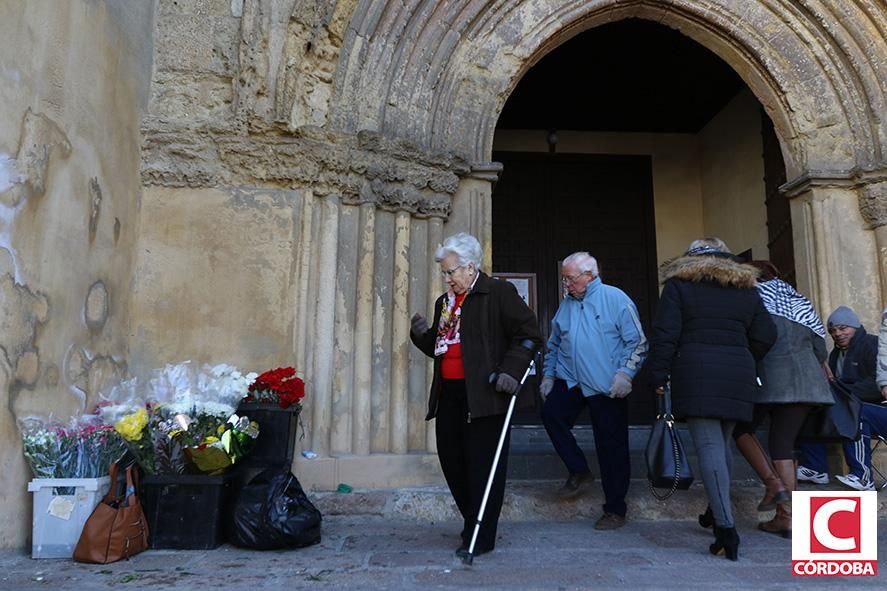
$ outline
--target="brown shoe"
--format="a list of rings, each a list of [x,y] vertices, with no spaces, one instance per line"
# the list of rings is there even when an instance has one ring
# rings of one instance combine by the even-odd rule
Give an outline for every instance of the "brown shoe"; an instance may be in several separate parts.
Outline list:
[[[558,496],[562,499],[568,499],[577,497],[589,491],[594,478],[591,472],[583,472],[585,473],[571,474],[565,483],[558,492]]]
[[[605,512],[597,521],[594,527],[597,530],[613,530],[622,527],[625,523],[625,517],[609,512]]]

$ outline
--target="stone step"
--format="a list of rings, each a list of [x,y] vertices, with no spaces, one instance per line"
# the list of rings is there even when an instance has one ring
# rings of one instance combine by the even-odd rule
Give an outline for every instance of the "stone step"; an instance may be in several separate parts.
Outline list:
[[[536,426],[514,426],[511,431],[511,437],[507,473],[509,480],[531,480],[566,479],[568,474],[564,465],[556,453],[544,428]],[[646,479],[644,454],[650,431],[649,427],[633,427],[629,427],[629,440],[631,475],[634,479]],[[584,426],[577,426],[572,430],[577,442],[584,452],[593,473],[597,476],[598,464],[592,428]],[[757,475],[734,447],[733,452],[733,475],[736,480],[755,479]],[[678,424],[678,431],[695,474],[699,474],[696,453],[689,433],[684,425]],[[766,439],[766,431],[760,435]]]
[[[393,489],[355,490],[351,493],[313,492],[308,494],[321,512],[328,515],[369,515],[395,519],[410,519],[434,522],[459,520],[456,507],[446,486],[433,486]],[[518,480],[508,482],[501,518],[506,521],[567,520],[578,518],[586,519],[598,517],[603,503],[603,494],[598,481],[587,495],[577,499],[565,500],[558,499],[555,494],[563,482],[559,480]],[[676,491],[670,499],[661,502],[652,496],[646,480],[634,479],[631,484],[627,500],[629,516],[633,520],[695,520],[708,504],[704,490],[698,479],[687,491]],[[772,513],[759,513],[756,508],[765,490],[755,481],[739,480],[733,482],[732,497],[737,521],[748,524],[772,517]],[[803,483],[800,490],[845,490],[836,483],[824,486],[816,486]],[[887,493],[879,495],[879,514],[883,515],[887,508]]]

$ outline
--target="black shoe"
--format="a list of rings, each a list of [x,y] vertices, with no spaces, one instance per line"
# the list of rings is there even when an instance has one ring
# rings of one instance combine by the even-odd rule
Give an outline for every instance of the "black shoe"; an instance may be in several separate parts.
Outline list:
[[[714,519],[712,510],[710,506],[708,506],[704,514],[698,515],[698,522],[700,526],[707,529],[713,527],[714,523]]]
[[[715,538],[715,542],[710,545],[710,553],[716,555],[723,552],[727,559],[734,561],[738,560],[738,548],[740,541],[738,534],[735,527],[727,528],[723,528],[715,526],[714,530]]]
[[[469,552],[469,548],[468,545],[463,544],[456,550],[455,554],[457,558],[463,559],[467,557]],[[476,557],[489,553],[494,549],[492,548],[486,548],[476,547],[473,556]]]
[[[594,480],[593,474],[589,471],[570,475],[565,483],[558,493],[558,496],[562,499],[570,499],[581,495],[588,491]]]

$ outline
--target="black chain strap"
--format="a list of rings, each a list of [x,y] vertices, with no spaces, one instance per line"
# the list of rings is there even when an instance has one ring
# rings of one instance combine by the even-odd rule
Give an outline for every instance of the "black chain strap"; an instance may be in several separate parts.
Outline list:
[[[672,496],[677,489],[680,480],[681,466],[679,447],[676,436],[673,431],[673,420],[666,419],[666,427],[673,437],[671,437],[675,464],[675,472],[671,487],[669,491],[662,495],[655,490],[652,480],[648,480],[649,487],[652,494],[658,501],[666,500]]]

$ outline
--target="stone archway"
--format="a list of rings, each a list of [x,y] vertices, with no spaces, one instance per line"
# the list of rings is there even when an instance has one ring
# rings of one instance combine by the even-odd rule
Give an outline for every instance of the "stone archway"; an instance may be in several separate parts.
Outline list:
[[[515,2],[385,5],[362,3],[355,12],[341,52],[344,57],[331,107],[330,122],[346,130],[377,129],[384,135],[409,139],[431,151],[455,152],[489,175],[492,140],[498,114],[521,75],[554,47],[581,32],[607,22],[627,18],[649,19],[673,27],[717,54],[743,78],[775,124],[790,180],[784,188],[792,199],[800,282],[824,312],[841,302],[859,306],[870,323],[887,288],[887,257],[875,253],[887,251],[883,202],[887,197],[884,143],[887,138],[887,124],[877,114],[887,109],[887,54],[885,10],[865,1],[812,3],[771,0],[754,2],[677,0],[591,1],[526,0]],[[454,201],[454,217],[465,211],[488,211],[489,190],[484,180],[465,178]],[[473,226],[490,216],[466,215],[455,226],[467,226],[489,241],[489,226]],[[823,274],[823,269],[856,267],[861,260],[866,268],[849,280]],[[859,233],[852,245],[839,244],[832,231]],[[833,227],[836,218],[848,226]]]

